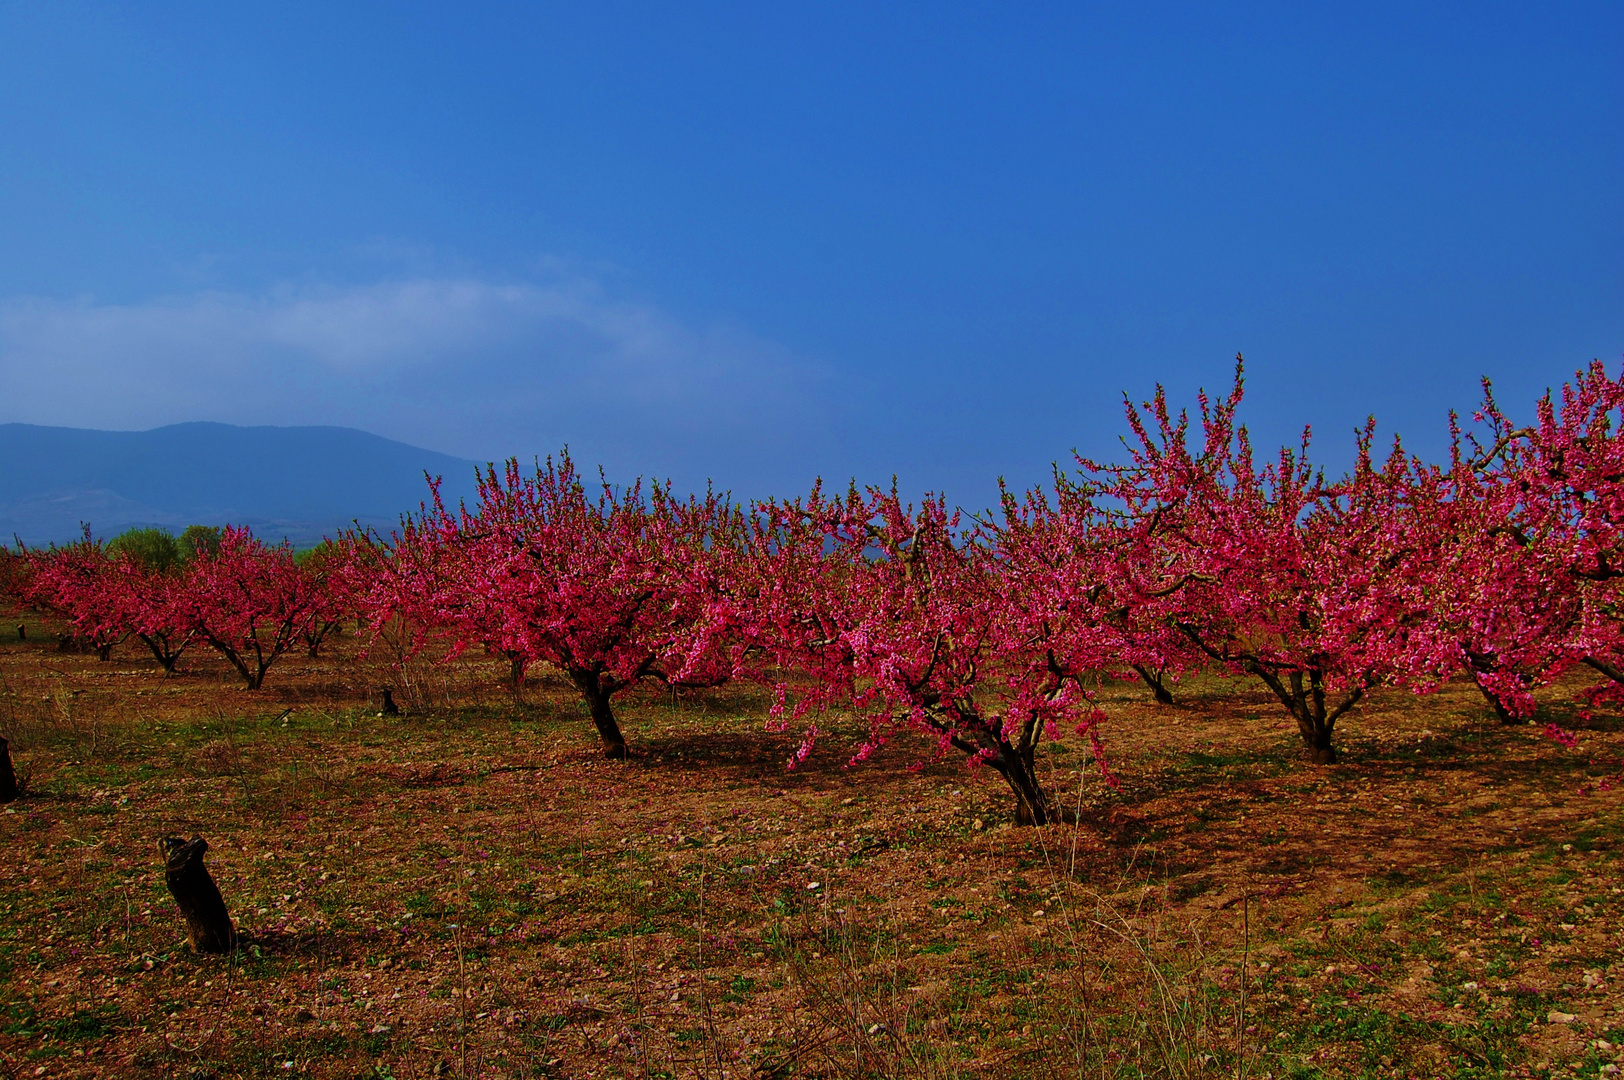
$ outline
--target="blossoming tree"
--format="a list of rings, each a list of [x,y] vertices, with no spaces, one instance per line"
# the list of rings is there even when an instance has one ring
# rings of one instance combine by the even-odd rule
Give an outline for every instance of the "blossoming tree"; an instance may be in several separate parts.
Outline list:
[[[193,630],[231,664],[251,691],[260,688],[269,669],[282,655],[299,644],[310,623],[323,609],[324,597],[299,570],[287,546],[269,547],[246,530],[228,526],[222,530],[217,551],[199,550],[190,563],[183,588],[175,590],[176,625]]]
[[[387,545],[373,545],[371,557],[379,575],[365,602],[375,626],[395,612],[451,634],[454,654],[481,644],[513,659],[518,675],[528,663],[547,662],[564,675],[580,693],[608,756],[624,757],[628,750],[612,705],[615,696],[649,678],[674,686],[712,686],[727,680],[735,669],[720,628],[727,622],[717,603],[714,575],[737,531],[736,514],[721,495],[679,500],[666,487],[652,486],[645,498],[641,482],[617,493],[606,480],[591,495],[566,452],[526,476],[512,459],[500,473],[492,466],[480,479],[477,505],[450,510],[438,496]]]

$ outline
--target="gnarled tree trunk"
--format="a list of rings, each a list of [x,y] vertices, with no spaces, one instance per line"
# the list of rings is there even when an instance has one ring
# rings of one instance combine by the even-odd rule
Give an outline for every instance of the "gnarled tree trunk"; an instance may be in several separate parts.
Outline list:
[[[147,646],[167,674],[175,673],[178,660],[189,643],[189,637],[178,645],[172,644],[166,634],[137,634]]]
[[[209,845],[200,836],[187,842],[177,837],[166,837],[161,842],[161,850],[165,858],[166,884],[186,920],[189,940],[194,950],[203,953],[226,953],[236,948],[237,936],[221,893],[202,861]]]
[[[627,757],[627,747],[612,709],[609,694],[605,692],[589,693],[587,699],[590,714],[604,747],[605,755],[613,760]]]
[[[1466,670],[1501,723],[1505,725],[1514,725],[1524,723],[1528,718],[1521,715],[1484,682],[1484,676],[1498,673],[1503,671],[1493,651],[1479,652],[1462,645]],[[1531,682],[1526,676],[1519,675],[1519,682],[1526,686]]]
[[[1015,796],[1015,823],[1022,826],[1040,826],[1049,824],[1058,818],[1052,801],[1036,776],[1032,754],[1020,752],[1006,743],[1008,752],[987,760],[987,764],[1003,777]]]
[[[611,696],[621,686],[611,673],[588,668],[569,668],[568,675],[581,694],[588,707],[589,714],[600,737],[606,758],[621,759],[627,757],[627,747],[612,708]]]
[[[1153,672],[1143,665],[1137,664],[1129,665],[1140,677],[1151,691],[1154,699],[1158,704],[1169,705],[1173,704],[1173,696],[1165,684],[1164,673],[1158,670]]]
[[[943,708],[938,722],[954,746],[967,754],[979,756],[1006,781],[1015,797],[1015,823],[1022,826],[1043,826],[1062,818],[1059,807],[1044,789],[1035,771],[1035,752],[1039,726],[1034,717],[1021,726],[1015,743],[1011,743],[1001,723],[994,719],[983,718],[972,706],[961,706]]]
[[[17,800],[22,795],[18,784],[9,752],[9,743],[5,737],[0,736],[0,803],[7,803]]]
[[[1624,672],[1609,662],[1596,657],[1585,657],[1581,662],[1615,682],[1624,684]]]
[[[1501,723],[1505,725],[1515,725],[1525,722],[1523,718],[1515,714],[1497,694],[1484,684],[1480,672],[1473,668],[1468,668],[1469,672],[1475,684]]]
[[[329,620],[316,618],[305,629],[301,636],[306,648],[307,656],[313,659],[319,657],[320,648],[329,635],[336,636],[341,633],[341,625],[338,619]]]
[[[206,635],[209,642],[239,673],[244,680],[244,689],[252,691],[260,689],[268,669],[277,657],[273,654],[268,659],[256,643],[251,652],[240,651],[231,644],[211,635]]]
[[[1363,698],[1365,687],[1356,687],[1339,703],[1333,707],[1328,705],[1325,695],[1322,672],[1310,668],[1306,687],[1303,671],[1289,671],[1283,682],[1279,673],[1257,664],[1252,664],[1251,669],[1273,692],[1297,722],[1300,735],[1314,764],[1321,765],[1335,764],[1337,757],[1332,738],[1336,721]]]

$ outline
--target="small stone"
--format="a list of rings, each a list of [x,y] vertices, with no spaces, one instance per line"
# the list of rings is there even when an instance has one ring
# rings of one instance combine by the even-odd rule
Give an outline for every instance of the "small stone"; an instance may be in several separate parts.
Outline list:
[[[1555,1024],[1571,1024],[1577,1019],[1576,1015],[1555,1010],[1548,1012],[1547,1019],[1548,1023]]]
[[[985,824],[984,820],[980,818],[975,818],[972,824],[972,829],[979,832],[985,828]]]

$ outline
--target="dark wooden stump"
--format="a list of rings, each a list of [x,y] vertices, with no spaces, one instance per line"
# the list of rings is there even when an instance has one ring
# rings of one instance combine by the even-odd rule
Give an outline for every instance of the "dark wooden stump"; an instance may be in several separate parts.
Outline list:
[[[186,920],[189,939],[193,949],[201,953],[224,953],[236,948],[237,937],[221,893],[202,861],[209,845],[200,837],[185,841],[178,837],[165,837],[159,845],[165,860],[166,884]]]
[[[9,744],[6,738],[0,736],[0,803],[7,803],[17,800],[22,795],[17,781],[9,752]]]
[[[27,639],[26,624],[18,624],[17,629],[18,639],[25,642]]]
[[[400,711],[392,696],[392,688],[384,687],[381,692],[382,696],[381,714],[385,716],[396,716],[400,715]]]

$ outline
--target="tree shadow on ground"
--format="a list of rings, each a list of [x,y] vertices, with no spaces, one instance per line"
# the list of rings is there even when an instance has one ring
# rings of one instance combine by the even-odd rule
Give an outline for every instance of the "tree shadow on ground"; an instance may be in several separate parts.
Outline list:
[[[963,770],[963,758],[956,754],[913,768],[921,755],[902,746],[855,765],[849,763],[862,732],[838,730],[821,735],[814,750],[805,759],[790,766],[802,740],[800,732],[718,732],[699,735],[680,733],[650,735],[634,743],[631,761],[644,768],[656,770],[674,767],[715,769],[723,772],[723,779],[775,788],[866,789],[901,781],[916,775],[944,775],[953,770]]]
[[[329,962],[351,962],[364,959],[368,954],[387,944],[391,948],[398,944],[399,935],[391,932],[358,930],[338,931],[326,928],[315,928],[297,931],[270,929],[239,928],[239,948],[245,950],[256,948],[266,955],[307,957]]]

